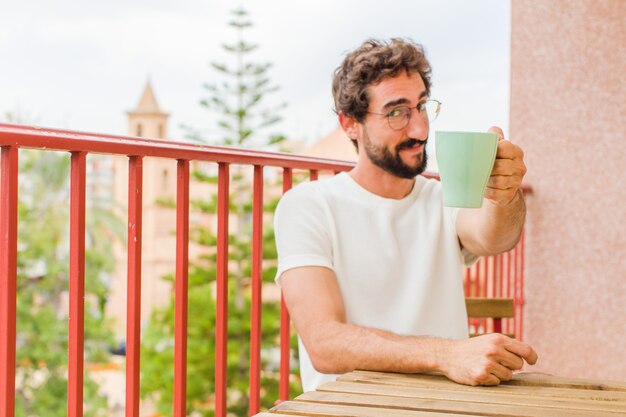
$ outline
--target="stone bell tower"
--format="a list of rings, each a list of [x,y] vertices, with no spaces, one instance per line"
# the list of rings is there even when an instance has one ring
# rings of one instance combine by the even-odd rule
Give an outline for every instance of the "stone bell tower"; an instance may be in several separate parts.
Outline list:
[[[133,136],[157,139],[163,139],[167,138],[167,123],[169,114],[161,111],[159,107],[153,89],[149,80],[144,89],[143,93],[135,110],[127,111],[129,128],[128,135]]]
[[[147,157],[143,157],[143,179],[142,196],[143,204],[141,298],[141,322],[146,323],[153,308],[168,303],[172,285],[161,278],[165,275],[170,274],[175,270],[175,210],[163,206],[159,201],[173,201],[176,193],[176,177],[177,169],[175,160]],[[169,114],[161,111],[158,104],[150,81],[148,81],[135,109],[127,112],[128,120],[128,136],[155,140],[167,140],[167,126]],[[109,317],[114,318],[114,329],[117,340],[122,341],[125,337],[126,326],[127,256],[127,246],[122,244],[115,249],[116,269],[111,278],[110,300],[107,306]],[[114,197],[122,219],[126,219],[128,203],[128,157],[121,156],[113,158]]]

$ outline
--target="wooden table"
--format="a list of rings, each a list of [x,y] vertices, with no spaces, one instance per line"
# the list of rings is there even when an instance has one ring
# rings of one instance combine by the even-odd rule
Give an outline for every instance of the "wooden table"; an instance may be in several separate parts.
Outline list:
[[[339,377],[337,381],[324,384],[315,391],[304,393],[294,400],[281,403],[268,412],[260,413],[257,417],[300,416],[393,417],[496,416],[568,417],[585,417],[604,416],[609,417],[626,416],[626,382],[620,382],[565,378],[538,374],[516,374],[513,380],[494,387],[472,387],[454,383],[441,376],[427,375],[408,375],[376,372],[354,371]]]

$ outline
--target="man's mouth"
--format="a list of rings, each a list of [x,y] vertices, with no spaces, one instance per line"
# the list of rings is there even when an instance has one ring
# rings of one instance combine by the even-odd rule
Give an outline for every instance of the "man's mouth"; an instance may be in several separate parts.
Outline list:
[[[422,147],[426,144],[426,140],[408,139],[409,140],[403,142],[396,147],[397,151],[399,151],[407,149],[417,149]]]

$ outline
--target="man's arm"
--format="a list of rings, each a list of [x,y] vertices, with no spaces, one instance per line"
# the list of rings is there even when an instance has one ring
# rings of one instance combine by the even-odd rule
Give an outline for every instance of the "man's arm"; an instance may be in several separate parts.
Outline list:
[[[485,191],[485,199],[480,209],[460,209],[457,217],[456,228],[462,246],[474,254],[483,256],[497,254],[513,248],[519,240],[525,219],[526,209],[524,200],[519,189],[526,171],[521,148],[504,139],[502,130],[493,126],[489,131],[500,135],[495,163]]]
[[[356,369],[410,373],[435,371],[445,375],[456,382],[472,385],[495,385],[512,377],[512,370],[521,369],[524,360],[531,364],[535,363],[537,355],[529,345],[498,334],[488,335],[465,340],[451,340],[429,337],[402,336],[388,331],[351,324],[346,322],[343,300],[333,271],[323,267],[299,267],[284,272],[281,277],[282,288],[286,303],[295,327],[303,341],[314,367],[321,373],[343,373]]]

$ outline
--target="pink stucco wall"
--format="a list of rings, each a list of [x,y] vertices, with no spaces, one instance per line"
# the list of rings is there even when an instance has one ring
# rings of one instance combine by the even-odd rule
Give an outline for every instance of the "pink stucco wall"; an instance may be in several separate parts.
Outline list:
[[[526,269],[525,339],[535,347],[541,357],[538,365],[527,369],[567,376],[626,380],[626,0],[512,0],[510,137],[524,148],[529,171],[526,180],[535,191],[528,198]]]

